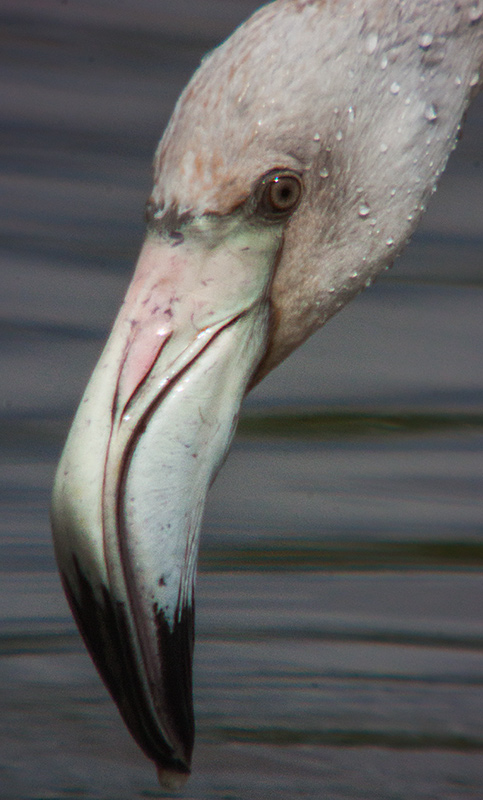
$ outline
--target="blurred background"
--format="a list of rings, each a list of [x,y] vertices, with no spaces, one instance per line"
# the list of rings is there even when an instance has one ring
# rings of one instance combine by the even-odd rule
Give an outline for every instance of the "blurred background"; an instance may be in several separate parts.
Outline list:
[[[480,800],[483,795],[483,535],[483,363],[481,349],[483,305],[483,99],[472,106],[462,138],[413,243],[394,267],[262,383],[247,399],[233,450],[211,493],[205,517],[198,588],[195,692],[198,733],[193,776],[182,797],[229,800],[379,798]],[[239,0],[1,0],[0,69],[0,800],[161,798],[153,769],[131,740],[87,656],[63,598],[53,558],[48,515],[53,473],[73,414],[126,289],[143,235],[143,206],[151,187],[151,157],[177,97],[204,54],[225,38],[260,3]]]

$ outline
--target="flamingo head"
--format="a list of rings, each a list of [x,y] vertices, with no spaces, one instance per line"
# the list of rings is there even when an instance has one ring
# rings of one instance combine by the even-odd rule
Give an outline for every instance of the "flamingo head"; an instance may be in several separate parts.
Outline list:
[[[57,473],[52,514],[57,558],[71,606],[87,645],[132,734],[157,767],[165,785],[180,785],[189,773],[194,732],[192,703],[193,595],[200,525],[206,493],[229,448],[243,394],[394,260],[413,230],[454,143],[460,120],[474,87],[475,58],[468,57],[476,33],[462,7],[450,22],[439,5],[430,18],[428,4],[414,3],[413,13],[401,20],[399,4],[384,2],[323,2],[319,0],[279,0],[263,8],[205,60],[182,95],[155,156],[153,191],[147,205],[147,234],[129,291],[75,418]],[[461,39],[468,42],[466,60],[460,59]]]

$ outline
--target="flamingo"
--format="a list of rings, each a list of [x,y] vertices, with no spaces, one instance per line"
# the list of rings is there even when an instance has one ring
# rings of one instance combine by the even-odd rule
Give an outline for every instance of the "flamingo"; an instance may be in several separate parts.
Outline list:
[[[204,60],[180,98],[154,157],[154,188],[146,206],[147,232],[130,288],[72,425],[55,480],[52,516],[56,555],[68,599],[86,644],[132,735],[157,768],[162,785],[180,787],[189,776],[194,737],[192,694],[193,598],[200,528],[206,493],[227,453],[244,394],[396,259],[412,234],[456,142],[465,110],[483,83],[483,3],[479,0],[277,0],[264,6]]]

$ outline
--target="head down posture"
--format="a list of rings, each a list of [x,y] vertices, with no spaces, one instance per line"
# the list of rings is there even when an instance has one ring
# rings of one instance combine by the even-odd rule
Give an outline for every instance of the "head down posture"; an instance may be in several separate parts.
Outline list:
[[[71,607],[93,658],[136,741],[157,766],[162,783],[180,785],[189,773],[194,734],[192,698],[193,596],[199,535],[205,496],[229,447],[243,394],[392,262],[412,233],[456,141],[464,112],[483,81],[483,3],[464,0],[278,0],[263,7],[205,60],[181,96],[154,158],[154,187],[147,205],[147,234],[127,296],[80,405],[57,472],[52,513],[57,559]]]

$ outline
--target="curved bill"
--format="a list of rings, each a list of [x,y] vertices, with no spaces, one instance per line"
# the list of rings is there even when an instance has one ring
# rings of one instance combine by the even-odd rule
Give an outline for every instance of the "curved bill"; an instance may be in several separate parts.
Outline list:
[[[239,406],[247,384],[265,350],[268,324],[268,289],[281,238],[273,228],[258,229],[239,217],[219,218],[212,215],[188,220],[174,237],[150,234],[144,244],[133,280],[110,337],[89,384],[72,427],[56,477],[52,514],[56,555],[73,612],[93,658],[135,739],[159,768],[161,780],[172,786],[182,782],[189,772],[194,733],[192,701],[193,595],[200,525],[206,493],[226,453],[235,428]]]

